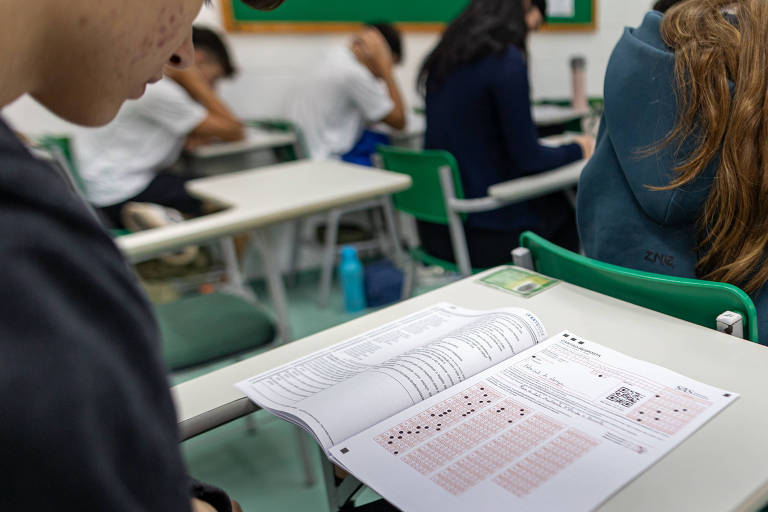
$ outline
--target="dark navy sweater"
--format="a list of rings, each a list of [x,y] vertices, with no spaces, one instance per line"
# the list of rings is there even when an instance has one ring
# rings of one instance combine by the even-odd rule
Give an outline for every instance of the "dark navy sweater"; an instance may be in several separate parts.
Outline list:
[[[465,198],[486,197],[488,187],[501,182],[553,169],[580,159],[582,155],[579,145],[571,144],[556,148],[539,145],[537,129],[531,115],[530,90],[525,57],[519,49],[511,45],[506,51],[461,66],[455,70],[439,85],[428,80],[426,100],[427,129],[424,146],[428,149],[442,149],[454,154],[459,164]],[[470,215],[468,221],[470,227],[508,231],[533,230],[544,236],[561,225],[571,214],[569,205],[562,194],[552,195],[509,206],[495,211]]]
[[[0,119],[0,349],[0,478],[5,485],[0,497],[0,510],[48,511],[53,510],[189,512],[191,495],[213,503],[221,512],[232,510],[225,495],[196,484],[191,489],[179,449],[175,414],[161,358],[158,329],[150,307],[121,253],[62,175],[44,162],[35,159]]]

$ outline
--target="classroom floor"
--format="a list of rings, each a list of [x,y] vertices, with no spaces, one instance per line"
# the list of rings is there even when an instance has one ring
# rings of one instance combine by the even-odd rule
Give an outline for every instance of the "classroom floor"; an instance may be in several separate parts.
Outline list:
[[[311,437],[305,434],[316,482],[311,486],[307,486],[300,454],[297,430],[290,424],[278,419],[263,411],[251,415],[250,423],[256,427],[252,432],[244,418],[187,441],[182,446],[191,476],[223,488],[242,505],[244,512],[278,510],[285,512],[302,511],[328,511],[320,464],[320,453]],[[296,285],[288,287],[289,315],[296,340],[350,320],[357,315],[343,312],[341,292],[338,286],[334,286],[328,308],[322,309],[317,307],[318,273],[302,274]],[[451,281],[450,277],[428,276],[415,293],[423,293]],[[360,505],[378,498],[371,490],[363,490],[355,501]],[[175,376],[174,381],[179,382],[211,370],[207,370]],[[253,286],[261,298],[267,296],[261,283]]]

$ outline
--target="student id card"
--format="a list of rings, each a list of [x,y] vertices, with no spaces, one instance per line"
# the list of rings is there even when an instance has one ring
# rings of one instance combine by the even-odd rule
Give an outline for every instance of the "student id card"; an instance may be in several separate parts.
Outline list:
[[[525,298],[533,296],[558,283],[559,281],[532,272],[517,268],[509,267],[478,280],[485,284]]]

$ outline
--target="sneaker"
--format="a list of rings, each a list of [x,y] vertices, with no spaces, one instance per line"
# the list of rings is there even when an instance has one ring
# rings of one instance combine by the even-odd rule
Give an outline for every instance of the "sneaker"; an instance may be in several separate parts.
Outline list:
[[[141,231],[160,227],[185,221],[184,217],[178,210],[151,203],[128,202],[122,209],[121,216],[123,223],[130,231]],[[189,246],[182,249],[160,256],[161,260],[171,265],[184,266],[195,260],[199,251],[198,246]]]

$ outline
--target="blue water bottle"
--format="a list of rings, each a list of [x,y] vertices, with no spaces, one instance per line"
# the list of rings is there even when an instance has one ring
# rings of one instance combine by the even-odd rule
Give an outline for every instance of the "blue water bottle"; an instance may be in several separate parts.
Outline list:
[[[356,249],[351,246],[343,246],[341,253],[341,261],[338,269],[344,296],[345,309],[349,312],[357,312],[366,309],[366,304],[364,286],[364,276],[363,267],[358,257]]]

